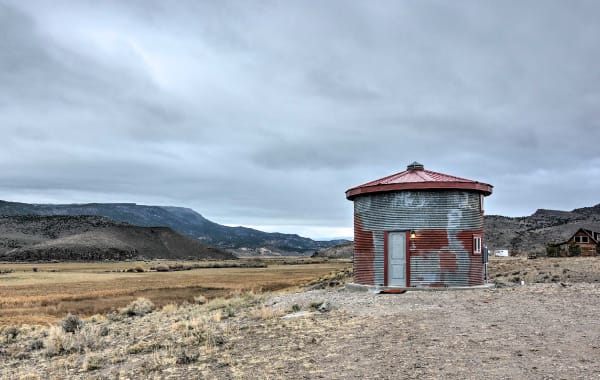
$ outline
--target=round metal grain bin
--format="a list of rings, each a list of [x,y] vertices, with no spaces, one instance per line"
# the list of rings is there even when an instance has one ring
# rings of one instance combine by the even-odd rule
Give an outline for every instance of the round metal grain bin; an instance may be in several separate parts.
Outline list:
[[[421,287],[456,287],[484,285],[483,240],[483,197],[492,194],[492,185],[427,170],[421,164],[414,162],[404,171],[346,190],[346,197],[354,202],[354,277],[357,284],[398,288]]]

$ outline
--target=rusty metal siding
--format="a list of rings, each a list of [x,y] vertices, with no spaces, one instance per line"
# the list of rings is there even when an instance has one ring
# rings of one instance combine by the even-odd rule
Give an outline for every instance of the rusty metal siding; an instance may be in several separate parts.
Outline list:
[[[362,254],[360,262],[355,261],[356,283],[383,285],[384,277],[384,231],[416,231],[417,238],[409,242],[408,257],[410,269],[410,286],[469,286],[483,284],[483,267],[481,255],[472,255],[473,247],[472,236],[476,234],[483,235],[483,216],[480,209],[480,192],[464,190],[434,190],[424,191],[414,190],[388,193],[375,193],[358,196],[354,199],[355,211],[355,232],[358,221],[360,234],[371,232],[369,244],[364,238],[355,234],[355,244],[358,245],[357,252],[367,252],[368,244],[372,247],[368,254]],[[362,282],[365,272],[369,272],[368,283]]]
[[[447,287],[480,285],[484,282],[482,256],[473,254],[473,235],[482,234],[483,230],[416,230],[417,237],[409,243],[411,275],[411,286],[434,286]]]
[[[368,285],[375,285],[374,280],[374,272],[373,263],[374,259],[373,242],[373,232],[364,230],[360,221],[355,214],[354,223],[354,278],[357,283]]]

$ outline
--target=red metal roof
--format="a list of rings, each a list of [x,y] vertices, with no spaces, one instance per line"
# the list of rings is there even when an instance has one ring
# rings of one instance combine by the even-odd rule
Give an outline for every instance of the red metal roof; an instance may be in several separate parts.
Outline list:
[[[363,194],[404,190],[447,189],[453,189],[472,190],[481,192],[486,196],[491,194],[493,186],[488,184],[467,179],[424,169],[423,165],[414,161],[412,164],[408,165],[407,170],[357,186],[346,191],[346,195],[347,199],[351,199],[356,196]]]

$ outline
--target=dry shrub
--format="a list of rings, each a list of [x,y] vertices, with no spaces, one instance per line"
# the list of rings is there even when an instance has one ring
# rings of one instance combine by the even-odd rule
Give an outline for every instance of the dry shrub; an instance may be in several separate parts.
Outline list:
[[[221,309],[217,309],[213,314],[212,312],[211,317],[213,321],[218,323],[219,321],[220,323],[223,318],[223,315]]]
[[[1,330],[0,328],[1,333],[4,338],[5,341],[8,342],[14,340],[18,336],[19,332],[19,328],[15,326],[4,326]]]
[[[62,327],[56,326],[51,326],[48,331],[48,335],[46,337],[44,341],[45,352],[46,356],[50,357],[72,352],[73,344],[73,339],[72,334],[67,334]]]
[[[85,318],[84,317],[84,322],[101,323],[105,322],[107,321],[107,317],[103,315],[99,314],[95,314],[89,317]]]
[[[156,342],[140,342],[128,347],[127,350],[128,354],[133,354],[148,353],[156,351],[161,349],[165,347],[161,344]]]
[[[31,351],[39,350],[43,348],[44,348],[44,341],[38,338],[34,338],[28,345],[28,349]]]
[[[77,316],[75,315],[69,314],[61,321],[61,325],[64,331],[65,332],[70,333],[74,333],[81,329],[83,325],[83,321]]]
[[[222,331],[217,330],[214,326],[208,325],[206,331],[205,348],[210,351],[217,346],[220,346],[226,343],[226,338]]]
[[[101,368],[102,359],[100,356],[94,355],[87,355],[84,359],[82,366],[82,370],[86,372],[96,370]]]
[[[207,303],[208,310],[224,309],[224,314],[229,317],[234,316],[239,309],[250,307],[255,305],[261,301],[262,296],[256,294],[252,292],[248,292],[242,293],[238,292],[236,295],[230,298],[226,298],[218,297],[213,299]]]
[[[104,343],[102,337],[107,335],[102,332],[107,327],[104,325],[83,325],[73,332],[66,332],[62,324],[51,326],[47,331],[43,344],[45,348],[45,354],[50,357],[55,356],[74,353],[82,353],[88,350],[95,350],[100,348]]]
[[[24,374],[20,375],[18,379],[21,380],[40,380],[41,378],[38,374],[34,373],[26,373],[28,374]]]
[[[221,297],[216,297],[208,302],[207,304],[208,310],[214,310],[221,309],[227,306],[228,302],[225,298]]]
[[[189,343],[194,345],[202,343],[206,340],[206,333],[208,321],[204,319],[193,318],[193,319],[185,321],[181,321],[176,323],[172,326],[172,330],[177,334],[181,336],[186,339]]]
[[[199,305],[202,305],[207,303],[207,298],[205,296],[201,295],[194,297],[194,302]]]
[[[276,310],[272,308],[267,307],[263,305],[262,307],[255,309],[254,308],[251,312],[251,316],[256,319],[262,320],[266,320],[275,318],[283,315],[285,313],[281,310]]]
[[[178,347],[175,352],[175,364],[190,364],[195,362],[198,360],[199,356],[198,350],[186,347]]]
[[[172,367],[176,364],[175,361],[174,355],[169,354],[169,352],[161,351],[155,351],[149,354],[150,358],[142,363],[140,367],[141,367],[142,372],[146,373],[155,372],[161,372],[163,369]]]
[[[154,310],[155,306],[149,299],[140,297],[121,310],[121,314],[129,316],[142,316],[148,314]]]
[[[169,314],[171,314],[177,311],[178,308],[177,305],[171,303],[171,304],[164,305],[161,310],[162,310],[162,312]]]

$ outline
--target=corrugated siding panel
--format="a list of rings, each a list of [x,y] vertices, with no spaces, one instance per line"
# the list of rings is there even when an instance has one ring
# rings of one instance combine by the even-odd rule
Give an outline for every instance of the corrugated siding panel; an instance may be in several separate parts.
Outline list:
[[[379,193],[360,196],[355,199],[355,212],[361,220],[364,229],[374,231],[424,229],[445,229],[449,228],[470,229],[478,229],[483,227],[483,220],[480,209],[480,193],[454,190],[450,191],[406,191],[390,193]]]
[[[354,279],[356,283],[368,285],[374,285],[374,277],[375,275],[373,265],[374,258],[373,243],[373,232],[363,230],[360,220],[355,215],[354,226]]]
[[[481,234],[483,230],[416,230],[417,237],[409,243],[411,275],[410,286],[470,286],[484,284],[482,256],[472,254],[473,247],[472,236]]]
[[[385,264],[384,259],[385,252],[384,247],[384,231],[375,231],[373,233],[374,241],[373,239],[374,249],[374,258],[373,262],[374,274],[374,283],[378,285],[384,285],[384,273],[385,269],[384,264]]]
[[[360,233],[364,235],[368,230],[373,233],[369,236],[372,251],[357,263],[355,258],[355,273],[369,272],[369,282],[360,282],[364,276],[355,277],[355,282],[372,285],[384,283],[384,231],[403,231],[416,230],[417,238],[409,242],[410,286],[470,286],[483,284],[483,267],[481,256],[472,254],[472,240],[473,234],[483,235],[483,215],[480,209],[480,193],[458,190],[445,191],[407,191],[388,193],[377,193],[360,196],[355,199],[355,245],[356,243],[356,222],[360,224]],[[367,242],[358,242],[360,249],[366,252]]]

